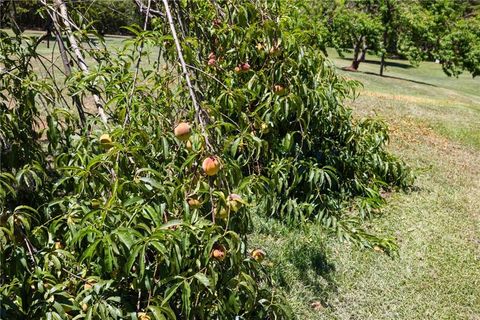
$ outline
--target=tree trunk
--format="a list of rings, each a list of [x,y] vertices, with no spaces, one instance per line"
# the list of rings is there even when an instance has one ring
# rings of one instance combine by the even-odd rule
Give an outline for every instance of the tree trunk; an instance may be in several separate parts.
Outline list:
[[[362,50],[360,47],[363,41],[364,37],[362,36],[357,42],[355,45],[354,49],[354,53],[353,60],[351,66],[347,68],[348,70],[353,71],[357,71],[359,66],[360,62],[362,62],[360,58],[360,51]]]
[[[380,70],[380,76],[383,76],[384,72],[385,60],[385,52],[383,52],[381,57]]]
[[[380,67],[380,76],[383,76],[385,67],[385,57],[386,55],[388,35],[387,29],[385,26],[385,29],[383,33],[383,49],[384,51],[382,53]]]
[[[16,19],[17,12],[16,11],[15,1],[11,0],[10,3],[10,21],[12,30],[18,35],[22,33],[23,31],[21,27],[17,24]]]
[[[385,13],[384,11],[383,18],[383,23],[384,27],[383,36],[383,50],[381,58],[380,69],[380,76],[383,76],[385,68],[385,63],[388,44],[388,37],[391,26],[394,7],[392,1],[386,1],[387,9]]]
[[[361,57],[360,55],[359,62],[364,62],[365,60],[366,55],[368,47],[367,47],[366,43],[366,39],[367,38],[363,37],[362,44]]]

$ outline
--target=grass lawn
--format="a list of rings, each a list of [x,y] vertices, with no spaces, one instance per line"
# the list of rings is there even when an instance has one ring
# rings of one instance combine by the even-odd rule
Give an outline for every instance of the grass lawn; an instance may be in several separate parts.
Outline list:
[[[465,75],[456,79],[445,76],[437,63],[424,63],[418,68],[411,68],[403,61],[396,60],[386,69],[386,77],[378,77],[378,58],[360,65],[360,72],[354,73],[338,70],[347,77],[361,81],[364,85],[357,100],[349,103],[358,116],[375,116],[384,119],[391,128],[391,150],[402,158],[417,171],[416,189],[408,194],[396,193],[389,198],[382,217],[378,218],[372,227],[383,233],[396,236],[400,249],[398,258],[391,258],[382,253],[360,249],[328,239],[319,227],[313,226],[293,232],[274,222],[257,219],[257,231],[252,241],[266,248],[275,276],[284,287],[299,319],[480,319],[480,212],[477,202],[480,195],[480,80]],[[350,62],[339,57],[332,51],[329,56],[337,67],[349,66]]]

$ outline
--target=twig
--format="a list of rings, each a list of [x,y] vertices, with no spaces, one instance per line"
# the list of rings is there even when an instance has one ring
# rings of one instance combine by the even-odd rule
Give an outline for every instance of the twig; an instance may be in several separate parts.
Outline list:
[[[151,18],[155,16],[153,15],[157,16],[161,16],[159,17],[165,18],[164,14],[158,10],[157,10],[150,8],[147,13],[146,7],[145,9],[143,3],[141,0],[134,0],[139,9],[140,13],[145,13],[150,16],[148,17]]]
[[[88,74],[89,70],[82,53],[80,49],[76,39],[72,31],[72,26],[75,27],[74,23],[69,20],[67,8],[64,0],[53,0],[55,5],[59,10],[54,9],[54,21],[59,22],[57,18],[61,18],[68,38],[72,49],[77,59],[78,64],[80,68],[84,74]],[[102,105],[98,94],[92,93],[97,108],[97,112],[102,121],[106,125],[107,123],[107,119]],[[42,4],[46,5],[46,0],[42,0]]]
[[[163,2],[167,17],[178,55],[179,60],[187,85],[195,110],[196,118],[199,123],[201,128],[202,134],[204,136],[207,147],[211,150],[213,150],[213,148],[209,142],[208,135],[207,135],[205,122],[203,118],[203,111],[197,101],[196,97],[190,78],[185,61],[183,55],[181,47],[174,24],[170,8],[167,0],[162,0]]]
[[[213,79],[221,85],[227,90],[229,90],[229,88],[217,78],[211,74],[208,73],[192,65],[186,64],[187,67],[195,70],[200,72]]]
[[[136,64],[134,77],[133,81],[132,88],[127,106],[126,114],[124,122],[124,126],[129,122],[130,114],[129,110],[130,110],[131,105],[136,85],[136,83],[138,76],[140,65],[145,42],[143,38],[140,44],[139,53],[139,57]],[[144,23],[143,30],[144,31],[146,31],[148,23],[150,8],[151,10],[151,0],[148,0],[148,4]]]
[[[141,289],[138,289],[138,290],[137,307],[136,305],[137,309],[137,313],[138,312],[140,311],[141,297]]]

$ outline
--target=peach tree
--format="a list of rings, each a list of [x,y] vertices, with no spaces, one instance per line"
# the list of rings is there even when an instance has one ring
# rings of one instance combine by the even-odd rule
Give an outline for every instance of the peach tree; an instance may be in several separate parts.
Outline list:
[[[193,319],[234,318],[255,319],[292,318],[291,312],[262,265],[266,253],[248,244],[248,233],[252,230],[251,215],[255,213],[283,221],[293,227],[316,220],[338,236],[366,246],[379,245],[389,250],[396,248],[392,240],[372,235],[361,228],[362,222],[382,205],[381,191],[410,185],[411,172],[384,148],[388,141],[387,126],[371,119],[355,120],[343,100],[354,96],[356,84],[337,75],[309,36],[304,36],[296,19],[284,14],[278,1],[198,1],[170,2],[166,0],[140,5],[145,17],[144,25],[126,27],[134,36],[118,47],[109,47],[74,7],[45,1],[43,16],[50,15],[54,21],[63,65],[40,53],[41,38],[0,32],[0,98],[0,137],[2,157],[0,180],[0,316],[10,319]]]

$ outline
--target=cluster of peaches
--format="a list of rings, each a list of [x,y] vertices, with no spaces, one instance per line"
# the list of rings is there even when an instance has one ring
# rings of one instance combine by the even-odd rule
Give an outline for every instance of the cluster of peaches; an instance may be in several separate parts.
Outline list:
[[[251,70],[251,65],[246,61],[241,63],[234,67],[234,72],[237,74],[245,73]],[[214,52],[210,52],[207,58],[207,65],[214,68],[217,64],[217,61],[221,61],[223,59],[218,57]],[[287,92],[286,88],[280,84],[275,84],[272,88],[273,93],[280,96],[284,96]],[[281,52],[281,49],[279,45],[274,45],[267,51],[269,56],[273,58],[279,56]],[[264,50],[264,46],[262,43],[258,43],[256,47],[258,51]]]
[[[229,212],[238,212],[244,203],[244,202],[240,195],[233,193],[227,197],[227,209],[223,208],[218,212],[220,218],[227,219]],[[175,127],[174,132],[175,137],[179,140],[186,143],[186,147],[189,151],[193,148],[189,139],[192,133],[192,129],[189,123],[185,122],[181,122]],[[221,166],[219,158],[212,155],[205,158],[202,163],[202,171],[208,176],[216,176],[220,170]],[[227,252],[224,246],[220,244],[216,244],[212,249],[211,256],[219,261],[224,261]],[[100,137],[100,144],[103,148],[108,149],[114,145],[109,134],[102,134]],[[266,255],[264,251],[260,249],[251,250],[251,257],[259,262],[263,261]],[[186,200],[191,209],[197,209],[201,207],[201,201],[194,197],[190,197]]]

